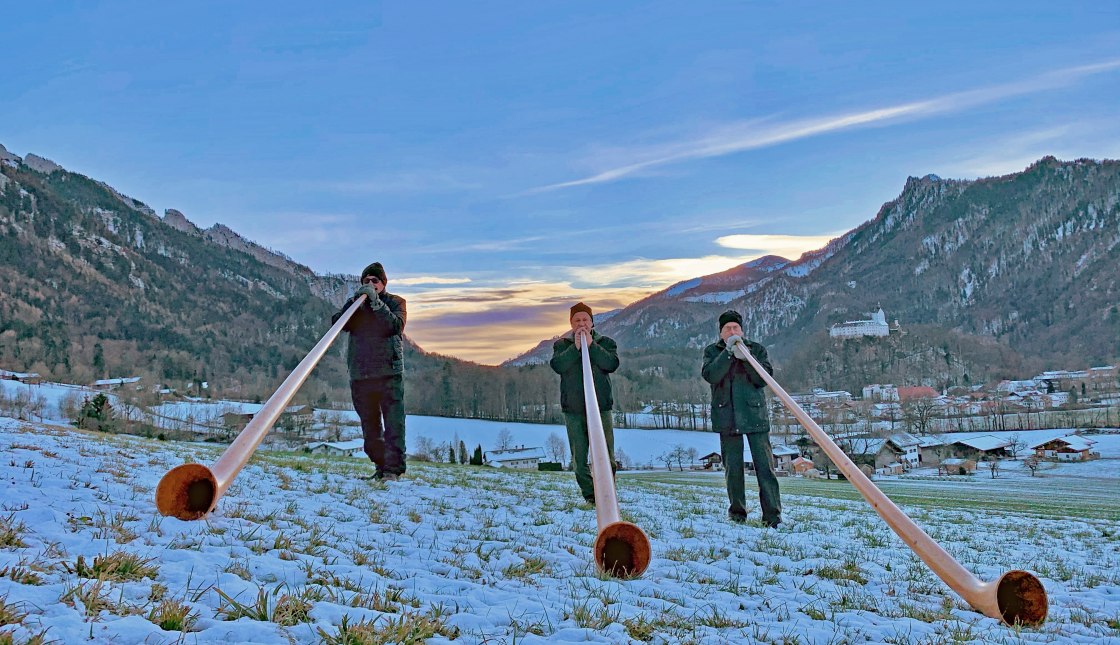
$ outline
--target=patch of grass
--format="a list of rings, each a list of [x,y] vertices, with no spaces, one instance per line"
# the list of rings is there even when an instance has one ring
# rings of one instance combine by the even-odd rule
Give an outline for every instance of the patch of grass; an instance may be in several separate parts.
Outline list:
[[[94,580],[79,583],[69,586],[60,598],[61,602],[77,607],[79,603],[84,609],[85,615],[89,617],[95,617],[103,610],[113,610],[113,605],[108,598],[109,590],[105,588],[105,580]]]
[[[701,617],[698,624],[719,629],[728,628],[739,628],[747,626],[749,624],[730,617],[719,610],[714,604],[710,609],[709,613]]]
[[[312,608],[312,603],[304,597],[288,594],[282,594],[277,600],[273,612],[272,621],[283,626],[293,626],[300,623],[311,622],[309,613]]]
[[[73,566],[66,566],[69,572],[76,573],[79,577],[120,582],[137,581],[147,577],[154,579],[158,571],[158,567],[151,564],[155,558],[144,559],[135,554],[123,551],[119,551],[112,554],[94,557],[92,565],[86,563],[84,556],[79,555],[76,562]]]
[[[42,577],[34,571],[20,566],[13,566],[9,567],[0,568],[0,577],[6,577],[20,584],[37,586],[44,584]]]
[[[442,619],[431,614],[407,613],[397,617],[390,617],[369,621],[364,619],[355,624],[350,624],[348,617],[344,616],[337,632],[333,635],[321,628],[317,630],[322,643],[328,645],[417,645],[431,638],[441,636],[448,639],[456,639],[459,634],[458,628],[446,626]]]
[[[814,601],[800,608],[799,611],[814,620],[821,621],[828,620],[829,616],[824,609],[817,606],[817,601]]]
[[[927,623],[932,623],[951,618],[950,610],[952,606],[947,607],[943,604],[940,608],[934,609],[905,602],[899,602],[899,611],[901,615],[907,617]]]
[[[26,546],[23,538],[28,531],[27,526],[21,521],[15,520],[15,514],[12,513],[5,517],[0,517],[0,548],[22,548]]]
[[[564,614],[565,619],[571,618],[580,627],[598,630],[603,629],[612,624],[619,621],[621,613],[621,607],[611,608],[607,606],[601,606],[594,609],[589,601],[580,601],[575,603]]]
[[[3,626],[21,623],[26,616],[26,614],[19,611],[14,604],[7,603],[8,595],[0,596],[0,626]]]
[[[866,584],[867,580],[866,576],[860,568],[859,564],[853,559],[847,559],[839,566],[827,565],[820,567],[815,571],[815,575],[821,578],[833,580],[849,580],[861,585]]]
[[[273,596],[279,592],[279,588],[271,594],[265,587],[259,587],[256,599],[248,603],[243,603],[230,596],[219,588],[213,590],[219,595],[221,603],[216,612],[225,620],[232,621],[244,617],[263,622],[271,622],[274,609]]]
[[[189,605],[174,599],[165,599],[151,609],[148,615],[148,620],[165,631],[173,631],[188,632],[193,631],[198,615]]]
[[[507,566],[501,573],[508,578],[528,578],[533,575],[546,574],[550,572],[550,568],[545,560],[532,556],[524,559],[521,563]]]
[[[224,572],[231,573],[242,579],[247,581],[252,579],[252,575],[248,567],[246,562],[231,559],[230,561],[223,570]]]

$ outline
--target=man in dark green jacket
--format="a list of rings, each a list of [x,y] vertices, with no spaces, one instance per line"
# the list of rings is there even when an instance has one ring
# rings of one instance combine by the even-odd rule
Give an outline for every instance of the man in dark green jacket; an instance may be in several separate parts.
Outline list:
[[[363,270],[359,289],[332,318],[332,323],[337,321],[359,295],[366,295],[366,301],[347,322],[343,329],[348,332],[348,364],[353,405],[360,418],[364,437],[364,451],[376,467],[373,479],[395,481],[405,472],[405,434],[403,342],[402,335],[407,316],[405,298],[386,292],[387,276],[381,263],[375,261]]]
[[[775,528],[781,521],[781,506],[772,450],[769,438],[769,425],[764,394],[765,381],[746,361],[735,356],[731,350],[741,342],[765,370],[772,374],[773,370],[764,347],[758,343],[743,340],[742,316],[734,310],[728,310],[719,316],[720,341],[705,347],[702,376],[711,386],[711,412],[712,430],[720,433],[721,457],[724,465],[727,489],[730,502],[729,517],[736,522],[744,521],[747,514],[745,498],[743,435],[747,437],[758,482],[763,524]]]
[[[570,308],[570,322],[572,329],[554,342],[550,367],[561,376],[561,400],[577,483],[585,500],[594,505],[594,489],[592,476],[588,464],[589,441],[583,382],[581,338],[587,341],[594,386],[599,408],[598,412],[604,430],[612,472],[614,465],[614,444],[611,411],[613,407],[613,394],[609,375],[618,369],[617,343],[593,330],[592,308],[580,302]]]

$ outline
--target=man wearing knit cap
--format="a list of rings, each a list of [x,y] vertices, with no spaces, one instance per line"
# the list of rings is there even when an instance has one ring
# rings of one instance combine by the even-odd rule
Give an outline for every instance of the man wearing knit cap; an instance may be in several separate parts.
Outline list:
[[[613,398],[610,376],[619,366],[616,343],[610,338],[602,335],[593,329],[592,309],[580,301],[570,308],[571,330],[555,341],[550,366],[561,378],[561,407],[565,420],[576,478],[581,494],[587,502],[594,504],[594,489],[592,476],[588,464],[589,441],[586,409],[583,389],[582,340],[588,345],[589,358],[599,410],[590,412],[599,414],[605,435],[612,472],[614,467],[614,444],[612,418]]]
[[[745,521],[747,514],[745,498],[744,465],[744,434],[747,438],[758,482],[763,525],[775,527],[782,521],[778,482],[774,470],[774,459],[769,438],[769,425],[764,394],[765,382],[750,364],[732,353],[737,345],[743,345],[767,372],[774,373],[762,344],[743,340],[742,315],[730,309],[718,317],[720,341],[705,347],[702,376],[711,386],[711,410],[712,430],[720,433],[721,454],[730,504],[729,518],[737,522]]]
[[[359,296],[365,296],[366,300],[342,328],[349,333],[348,348],[348,364],[353,405],[360,418],[364,437],[364,451],[376,467],[372,480],[396,481],[405,471],[405,434],[403,342],[402,335],[406,320],[406,299],[386,292],[387,276],[381,263],[375,262],[365,268],[361,275],[361,286],[332,318],[332,323],[337,321]]]

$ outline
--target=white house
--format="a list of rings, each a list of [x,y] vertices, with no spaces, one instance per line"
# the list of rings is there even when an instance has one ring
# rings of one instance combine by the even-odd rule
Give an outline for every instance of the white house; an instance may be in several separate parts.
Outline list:
[[[41,382],[41,376],[37,373],[23,373],[5,370],[0,369],[0,379],[9,380],[30,384],[37,384]]]
[[[894,449],[898,458],[907,469],[916,467],[921,461],[920,454],[921,440],[909,433],[901,432],[888,437],[887,444]]]
[[[884,312],[881,307],[875,312],[870,315],[870,319],[866,320],[848,321],[832,325],[828,331],[831,338],[848,338],[868,336],[875,337],[884,337],[889,335],[890,329],[886,321]]]
[[[364,443],[364,439],[356,439],[352,440],[339,442],[312,442],[306,445],[307,450],[314,454],[322,454],[334,456],[364,456],[363,447]]]
[[[982,435],[970,438],[957,440],[951,444],[962,457],[971,458],[978,458],[986,456],[1007,457],[1007,449],[1011,444],[1010,440],[990,435]]]
[[[862,398],[867,401],[886,402],[899,401],[899,395],[898,388],[892,384],[875,384],[866,386],[862,390]]]
[[[493,467],[523,469],[537,469],[539,462],[546,460],[545,449],[538,447],[526,448],[521,447],[502,450],[484,451],[484,464]]]
[[[788,472],[792,471],[792,461],[800,456],[800,451],[793,447],[782,445],[773,445],[772,450],[775,460],[775,467],[777,471]]]
[[[95,381],[91,386],[96,389],[107,390],[116,389],[126,385],[138,383],[141,379],[141,377],[130,377],[126,378],[103,379]]]
[[[1085,461],[1099,457],[1099,453],[1094,453],[1091,448],[1096,442],[1090,439],[1075,434],[1036,442],[1028,447],[1035,451],[1036,457],[1060,461]]]
[[[1038,383],[1034,380],[1003,380],[997,386],[997,391],[1003,393],[1017,393],[1024,394],[1038,391]]]

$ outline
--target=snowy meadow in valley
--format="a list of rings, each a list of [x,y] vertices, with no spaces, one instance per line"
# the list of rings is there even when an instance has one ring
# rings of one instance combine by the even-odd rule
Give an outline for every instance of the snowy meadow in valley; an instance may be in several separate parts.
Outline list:
[[[621,514],[648,532],[654,559],[643,577],[625,582],[598,574],[591,560],[596,531],[594,510],[580,501],[572,474],[511,471],[455,465],[412,463],[403,481],[385,484],[359,480],[370,468],[361,460],[276,452],[259,452],[206,521],[190,522],[158,516],[152,500],[156,482],[170,467],[189,461],[212,463],[222,448],[91,433],[55,425],[0,419],[1,475],[6,490],[0,517],[0,638],[14,642],[385,643],[408,642],[520,643],[571,642],[949,643],[1114,642],[1120,639],[1120,493],[1117,479],[1051,475],[986,482],[978,475],[973,485],[919,480],[893,482],[909,515],[982,581],[1018,567],[1039,574],[1050,597],[1050,618],[1040,627],[1005,626],[970,609],[917,559],[845,482],[782,479],[785,523],[776,530],[762,528],[755,511],[746,525],[731,524],[725,517],[726,501],[718,475],[661,472],[619,476]],[[1078,504],[1043,504],[1049,493]]]

